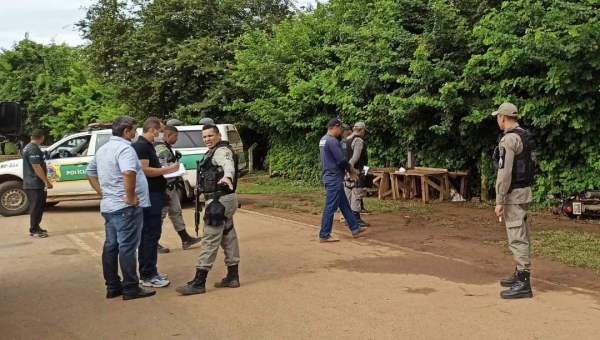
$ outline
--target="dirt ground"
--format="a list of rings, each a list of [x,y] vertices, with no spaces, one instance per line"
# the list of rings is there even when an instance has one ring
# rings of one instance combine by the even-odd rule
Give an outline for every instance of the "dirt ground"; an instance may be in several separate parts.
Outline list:
[[[396,213],[376,213],[361,217],[371,224],[369,239],[402,246],[415,250],[462,260],[497,275],[501,276],[511,272],[513,263],[511,254],[507,247],[499,246],[498,242],[506,238],[506,232],[503,223],[499,222],[493,211],[493,207],[485,208],[466,207],[456,203],[435,203],[425,206],[434,212],[415,213],[404,209]],[[571,267],[548,258],[537,258],[532,261],[533,273],[536,278],[566,286],[600,291],[600,276],[594,270]],[[290,212],[282,209],[262,208],[261,202],[271,201],[284,202],[294,206],[307,205],[306,201],[298,197],[263,195],[246,195],[240,200],[244,208],[315,225],[320,225],[321,214],[315,213]],[[600,226],[597,221],[577,221],[548,213],[533,213],[531,219],[531,227],[533,231],[570,229],[594,233],[600,233]],[[461,279],[465,282],[477,281],[478,272],[466,273]],[[344,225],[339,223],[338,213],[333,228],[346,229]]]
[[[48,340],[95,339],[375,339],[545,339],[597,339],[600,328],[600,294],[591,271],[573,269],[550,261],[536,260],[533,281],[534,298],[515,301],[500,300],[498,279],[511,272],[512,257],[499,246],[483,242],[502,238],[503,232],[490,211],[462,209],[449,205],[435,205],[436,215],[399,213],[366,216],[374,225],[363,237],[351,238],[347,229],[336,223],[335,234],[343,241],[333,244],[318,243],[318,215],[296,214],[274,209],[252,209],[259,201],[270,197],[241,195],[242,209],[234,216],[241,250],[240,278],[243,286],[238,289],[215,290],[211,285],[225,274],[222,251],[209,275],[206,294],[184,297],[174,291],[193,277],[200,246],[183,251],[170,222],[165,222],[161,244],[171,248],[171,253],[159,255],[159,272],[168,274],[171,286],[157,290],[157,296],[138,300],[106,299],[101,263],[102,245],[105,235],[97,201],[60,204],[46,213],[42,225],[51,235],[45,239],[31,239],[27,234],[28,216],[0,218],[0,339]],[[183,217],[192,231],[193,209],[187,205]],[[536,218],[534,228],[551,228],[550,224]]]

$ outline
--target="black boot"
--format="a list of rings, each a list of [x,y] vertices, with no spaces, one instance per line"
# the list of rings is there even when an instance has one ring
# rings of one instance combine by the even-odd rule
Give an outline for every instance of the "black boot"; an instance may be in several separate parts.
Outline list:
[[[501,279],[500,282],[501,286],[504,287],[512,287],[518,280],[518,272],[516,268],[514,274],[510,277],[506,279]]]
[[[217,282],[214,286],[217,288],[236,288],[240,287],[239,277],[238,270],[238,265],[233,265],[235,266],[229,266],[227,267],[228,271],[227,276],[223,278],[221,282]]]
[[[501,292],[501,298],[506,299],[530,298],[533,296],[530,283],[530,272],[521,271],[517,273],[517,282],[508,290]]]
[[[184,250],[188,249],[193,245],[199,243],[201,240],[201,238],[195,238],[189,235],[185,229],[181,231],[177,231],[182,241],[182,247]]]
[[[177,292],[184,295],[203,294],[206,290],[205,286],[208,273],[209,272],[205,270],[197,269],[196,274],[193,280],[189,282],[186,286],[181,286],[176,289]]]
[[[360,212],[354,212],[354,216],[355,216],[359,224],[359,227],[369,227],[370,225],[370,224],[366,222],[361,219]]]

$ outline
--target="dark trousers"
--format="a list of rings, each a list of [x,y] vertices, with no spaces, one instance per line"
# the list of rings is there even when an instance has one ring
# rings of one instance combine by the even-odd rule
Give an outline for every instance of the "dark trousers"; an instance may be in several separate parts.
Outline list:
[[[108,291],[118,291],[122,289],[125,294],[133,294],[137,292],[139,283],[137,272],[136,250],[140,244],[140,240],[143,224],[143,208],[135,207],[128,207],[111,213],[101,213],[105,220],[105,227],[106,237],[103,249],[102,258],[103,272],[106,286]],[[118,273],[119,263],[123,277],[122,283]]]
[[[29,229],[30,233],[41,230],[40,223],[41,223],[44,211],[44,205],[46,201],[47,197],[47,193],[46,189],[26,189],[25,188],[29,205],[30,223],[30,227]]]
[[[162,210],[166,200],[166,192],[155,192],[151,191],[149,195],[151,206],[143,209],[143,226],[139,248],[139,265],[140,279],[145,280],[158,275],[157,265],[158,255],[158,245],[162,232]]]

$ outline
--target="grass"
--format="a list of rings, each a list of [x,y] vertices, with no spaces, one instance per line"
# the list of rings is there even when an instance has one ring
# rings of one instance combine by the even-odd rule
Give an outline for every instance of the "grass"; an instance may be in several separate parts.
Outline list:
[[[600,236],[591,233],[569,230],[550,230],[533,233],[532,237],[532,257],[546,257],[574,267],[592,269],[600,274]],[[494,243],[505,248],[509,247],[507,239],[502,239]]]
[[[256,207],[263,208],[274,208],[296,212],[308,212],[313,213],[321,211],[325,203],[325,192],[322,186],[315,186],[303,181],[288,180],[280,178],[276,178],[270,179],[266,174],[253,174],[253,176],[243,179],[238,185],[238,193],[243,194],[250,194],[275,195],[281,197],[283,201],[269,201],[257,203]],[[407,210],[416,215],[430,214],[435,213],[435,209],[430,206],[402,201],[386,200],[364,197],[365,205],[369,211],[380,213],[387,213]],[[309,204],[300,204],[300,207],[292,202],[285,202],[286,199],[308,203]]]
[[[304,207],[300,206],[295,206],[291,204],[286,202],[276,201],[265,201],[261,202],[258,202],[255,206],[255,207],[260,208],[274,208],[293,212],[304,213],[312,213],[313,211]]]
[[[304,193],[309,193],[324,192],[324,188],[311,185],[303,181],[295,181],[276,178],[272,179],[261,177],[257,177],[256,179],[252,179],[248,181],[241,181],[238,185],[237,192],[240,194],[255,194],[292,195]]]

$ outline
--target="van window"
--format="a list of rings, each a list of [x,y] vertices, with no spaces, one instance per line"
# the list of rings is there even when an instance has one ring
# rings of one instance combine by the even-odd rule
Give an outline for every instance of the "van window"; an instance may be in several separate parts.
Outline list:
[[[172,146],[175,148],[191,148],[206,147],[202,139],[202,130],[194,130],[192,131],[179,131],[178,136],[178,141]]]
[[[241,139],[237,131],[233,130],[231,130],[227,132],[227,137],[230,144],[232,144],[241,143]]]

